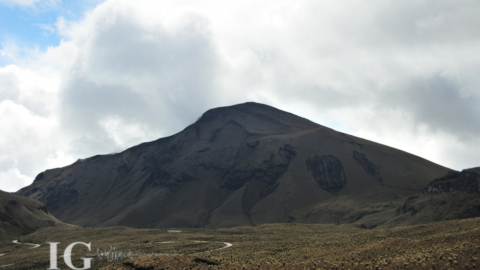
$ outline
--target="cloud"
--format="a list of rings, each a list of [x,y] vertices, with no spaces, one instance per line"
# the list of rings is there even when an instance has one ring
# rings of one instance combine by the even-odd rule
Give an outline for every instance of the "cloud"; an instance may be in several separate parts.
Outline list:
[[[32,178],[21,174],[16,168],[13,168],[7,171],[0,171],[0,185],[2,190],[5,191],[10,192],[14,192],[25,186],[26,186],[32,183]]]
[[[415,117],[416,125],[423,125],[429,128],[433,132],[441,131],[454,135],[461,141],[476,141],[480,130],[480,110],[478,106],[480,100],[480,96],[471,95],[462,93],[460,86],[455,83],[452,79],[446,78],[440,75],[432,74],[432,76],[425,78],[420,78],[409,81],[407,85],[400,85],[399,89],[391,93],[384,93],[383,100],[394,109],[405,111]]]
[[[175,29],[165,29],[164,25],[160,22],[152,29],[144,25],[127,4],[107,3],[90,13],[83,24],[71,27],[67,35],[71,37],[77,53],[62,85],[60,96],[60,105],[62,125],[72,134],[80,134],[79,138],[76,142],[84,146],[90,142],[92,146],[85,149],[96,149],[101,152],[117,146],[108,130],[112,127],[110,119],[117,119],[117,122],[147,132],[137,134],[137,143],[146,139],[155,139],[160,134],[167,135],[177,132],[195,120],[202,112],[210,107],[215,99],[214,89],[217,57],[205,19],[194,14],[185,14],[178,19],[182,23]],[[115,140],[120,143],[133,140]]]
[[[57,167],[73,160],[59,149],[65,148],[67,142],[59,130],[58,121],[56,117],[55,77],[41,76],[42,72],[38,70],[34,72],[14,65],[10,65],[0,69],[0,118],[2,122],[0,129],[0,183],[0,188],[11,191],[28,184],[33,180],[34,176],[46,168]]]
[[[42,117],[34,114],[25,107],[21,105],[8,100],[0,102],[0,116],[2,119],[2,131],[0,135],[0,148],[2,151],[2,156],[6,156],[16,161],[16,166],[22,174],[31,176],[36,175],[41,168],[49,163],[46,161],[56,155],[56,150],[51,147],[56,143],[59,148],[60,145],[54,139],[60,139],[58,135],[53,138],[50,137],[55,130],[57,124],[53,118]]]
[[[9,119],[9,129],[0,135],[3,175],[9,175],[14,179],[33,178],[36,173],[53,166],[63,166],[79,158],[119,151],[142,142],[173,134],[193,122],[207,109],[249,101],[263,102],[305,117],[338,130],[376,141],[414,153],[455,169],[480,165],[480,144],[474,140],[479,131],[480,67],[480,3],[472,1],[375,1],[298,1],[294,3],[290,1],[141,1],[111,0],[98,5],[76,22],[59,17],[55,28],[62,38],[60,43],[45,50],[25,53],[13,44],[0,48],[1,56],[12,64],[0,69],[0,117]]]
[[[17,86],[19,83],[19,79],[16,75],[14,69],[16,68],[13,66],[7,66],[7,67],[0,69],[0,100],[17,100],[20,94],[20,92]]]

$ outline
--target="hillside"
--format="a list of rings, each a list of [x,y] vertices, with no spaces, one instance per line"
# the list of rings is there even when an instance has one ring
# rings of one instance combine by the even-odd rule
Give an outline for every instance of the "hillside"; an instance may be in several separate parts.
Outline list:
[[[397,216],[390,221],[390,226],[403,226],[429,223],[446,220],[466,219],[469,218],[480,217],[480,168],[474,168],[461,171],[462,172],[451,171],[445,176],[435,179],[429,183],[422,193],[409,197],[401,207],[397,208]]]
[[[40,228],[46,227],[57,226],[63,224],[48,213],[44,205],[37,201],[26,197],[10,193],[4,192],[0,190],[0,240],[13,239],[17,238],[19,236],[29,234]]]
[[[408,153],[366,140],[338,132],[305,119],[263,104],[247,103],[214,109],[205,112],[200,119],[175,135],[139,145],[114,155],[101,155],[78,161],[67,167],[49,170],[39,174],[31,185],[20,190],[19,194],[31,197],[43,202],[54,216],[65,222],[85,226],[105,226],[122,225],[140,228],[166,227],[224,227],[292,222],[303,223],[357,223],[370,228],[380,226],[397,215],[396,210],[407,198],[423,191],[432,180],[446,175],[449,169]]]

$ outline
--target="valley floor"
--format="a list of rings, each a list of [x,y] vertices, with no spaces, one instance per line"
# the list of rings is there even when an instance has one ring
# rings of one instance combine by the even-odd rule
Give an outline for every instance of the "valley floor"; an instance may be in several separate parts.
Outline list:
[[[20,245],[7,241],[1,242],[0,255],[0,269],[49,269],[49,242],[60,242],[58,249],[58,268],[68,269],[61,257],[66,246],[74,242],[91,242],[92,247],[90,251],[80,245],[73,249],[74,266],[81,268],[83,263],[79,258],[92,257],[92,269],[114,270],[145,269],[478,269],[480,250],[480,218],[475,218],[384,230],[367,230],[348,225],[271,224],[254,227],[240,227],[224,229],[180,229],[176,230],[148,229],[134,229],[122,227],[102,228],[84,228],[68,226],[42,229],[32,234],[20,238],[19,242],[24,243],[41,244],[33,250],[31,245]]]

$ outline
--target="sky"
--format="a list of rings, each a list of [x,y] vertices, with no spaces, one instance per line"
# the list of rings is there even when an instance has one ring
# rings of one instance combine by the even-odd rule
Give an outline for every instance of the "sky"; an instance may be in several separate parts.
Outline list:
[[[45,170],[69,165],[79,159],[99,154],[116,153],[143,142],[175,134],[193,122],[208,109],[251,101],[267,104],[303,117],[336,130],[401,149],[455,170],[480,166],[480,0],[404,0],[273,1],[175,0],[150,1],[146,0],[69,1],[55,0],[0,0],[0,189],[12,192],[30,184],[37,174]]]

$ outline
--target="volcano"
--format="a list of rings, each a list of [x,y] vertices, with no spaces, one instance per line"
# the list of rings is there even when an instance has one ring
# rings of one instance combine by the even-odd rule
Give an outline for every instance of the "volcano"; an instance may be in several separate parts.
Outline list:
[[[200,227],[211,228],[293,222],[300,223],[354,223],[369,227],[381,226],[394,216],[396,210],[409,197],[423,191],[432,180],[446,175],[449,169],[409,153],[333,130],[292,114],[266,105],[251,102],[232,106],[212,109],[206,112],[194,123],[175,135],[138,145],[116,154],[94,156],[74,163],[66,167],[48,170],[39,174],[31,185],[22,189],[17,193],[40,200],[57,219],[69,223],[84,226],[109,226],[120,225],[141,228]]]

